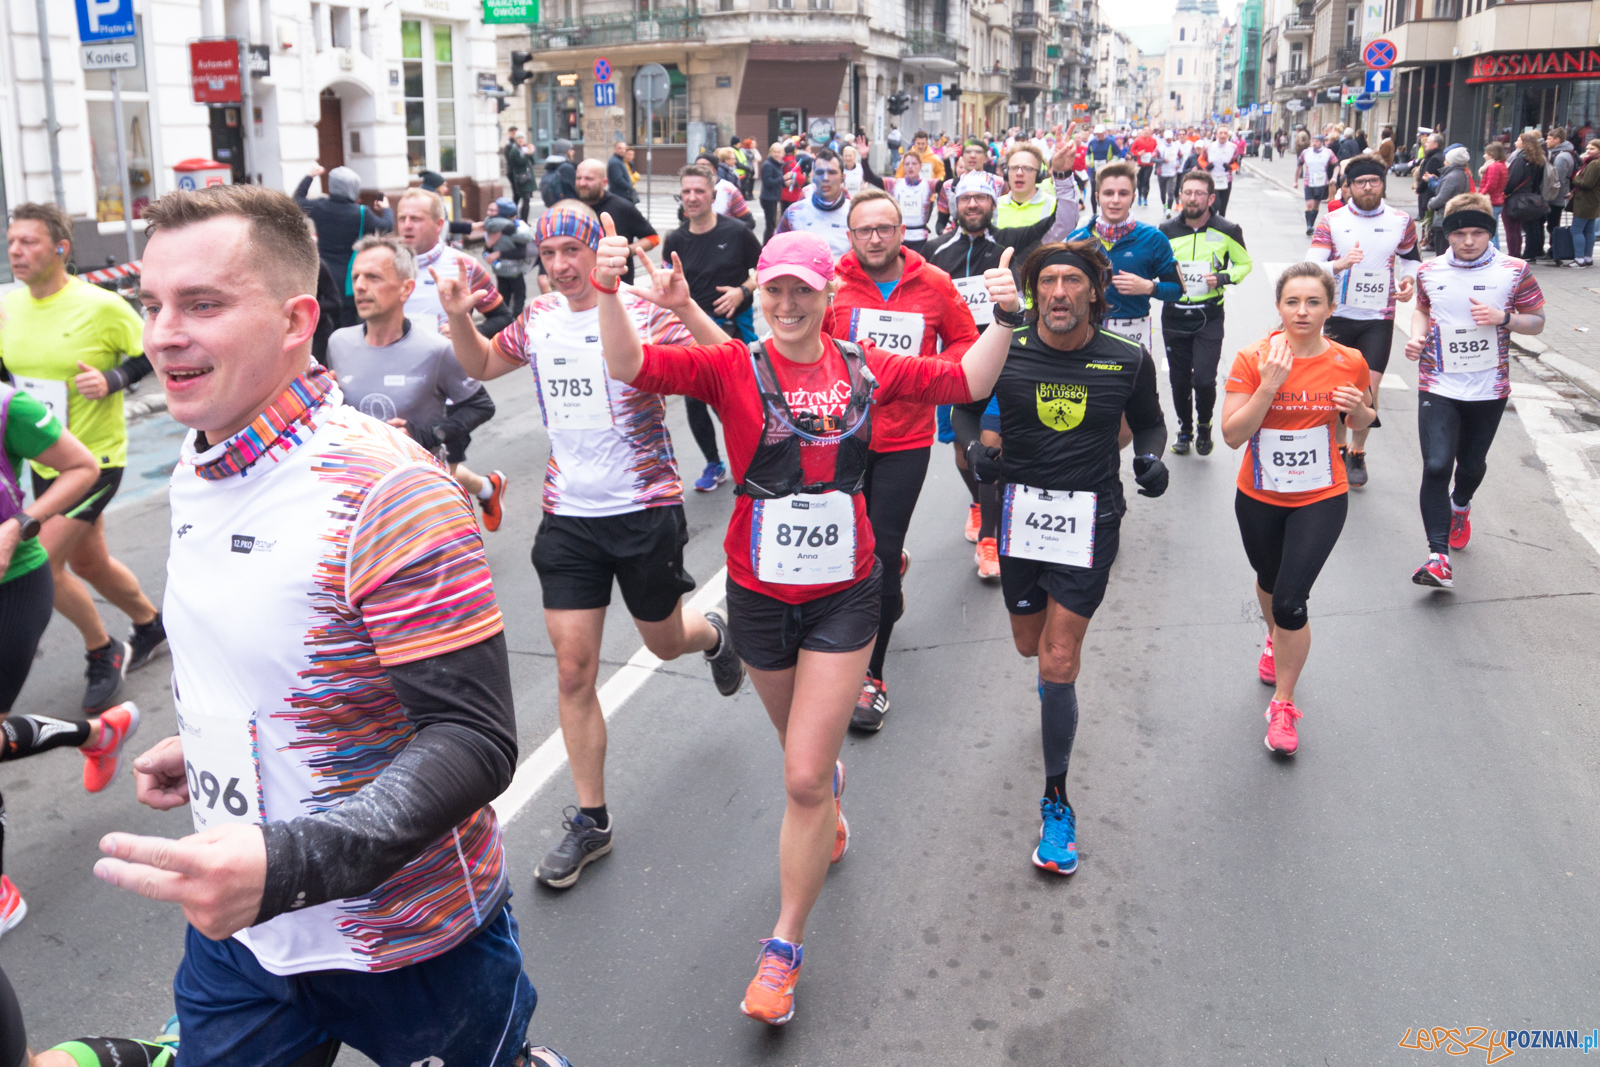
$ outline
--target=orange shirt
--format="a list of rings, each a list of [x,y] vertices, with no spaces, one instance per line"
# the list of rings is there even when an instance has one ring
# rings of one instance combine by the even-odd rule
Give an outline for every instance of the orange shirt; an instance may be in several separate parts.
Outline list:
[[[1252,498],[1275,505],[1299,507],[1348,492],[1345,466],[1334,443],[1333,429],[1339,413],[1332,398],[1335,387],[1351,384],[1364,392],[1370,388],[1370,372],[1360,352],[1330,341],[1325,352],[1313,358],[1296,358],[1289,375],[1278,390],[1258,432],[1248,442],[1236,483],[1239,490]],[[1272,336],[1237,354],[1224,387],[1228,393],[1253,394],[1261,385],[1260,365]]]

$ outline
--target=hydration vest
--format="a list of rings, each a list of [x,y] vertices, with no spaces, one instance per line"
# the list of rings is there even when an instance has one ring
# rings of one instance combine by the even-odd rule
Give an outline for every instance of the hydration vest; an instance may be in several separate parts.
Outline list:
[[[760,441],[735,492],[757,499],[772,499],[802,493],[821,493],[836,490],[855,496],[862,490],[871,435],[870,409],[877,383],[867,366],[861,346],[851,342],[832,339],[846,364],[851,390],[850,400],[838,426],[816,425],[816,416],[807,420],[810,425],[801,426],[786,401],[763,341],[749,345],[751,362],[762,401],[764,423]],[[801,440],[817,443],[837,442],[833,479],[827,482],[805,485],[801,454]]]
[[[21,512],[24,506],[23,495],[17,472],[12,470],[4,448],[0,446],[0,522],[4,522]],[[0,444],[3,444],[9,412],[9,405],[16,391],[10,386],[0,383]]]

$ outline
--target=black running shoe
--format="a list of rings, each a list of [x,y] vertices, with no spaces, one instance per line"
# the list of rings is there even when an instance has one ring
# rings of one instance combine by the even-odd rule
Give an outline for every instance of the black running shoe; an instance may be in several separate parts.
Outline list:
[[[1199,423],[1197,427],[1195,446],[1197,453],[1202,456],[1210,455],[1213,450],[1212,427],[1210,423]]]
[[[868,674],[864,681],[862,691],[851,717],[850,728],[863,732],[877,732],[882,728],[890,703],[884,683]]]
[[[567,832],[561,843],[544,856],[534,875],[536,881],[551,888],[566,888],[575,884],[585,866],[611,851],[613,843],[612,819],[608,814],[608,826],[602,830],[576,807],[568,806],[564,811],[563,827]]]
[[[706,612],[706,619],[719,634],[719,644],[715,650],[704,653],[704,657],[710,665],[715,685],[721,695],[732,696],[738,692],[745,678],[744,666],[734,647],[726,620],[719,612]]]
[[[1189,454],[1191,447],[1191,443],[1193,439],[1192,434],[1186,431],[1180,431],[1177,435],[1175,441],[1171,447],[1172,452],[1179,455],[1185,455]]]
[[[1368,482],[1368,473],[1365,462],[1365,452],[1349,451],[1345,458],[1347,478],[1348,483],[1352,488],[1365,487]]]
[[[127,669],[132,672],[147,664],[153,656],[167,641],[162,616],[160,612],[147,624],[135,625],[128,641],[131,650]]]
[[[131,651],[127,643],[113,638],[104,648],[86,652],[85,657],[87,662],[86,673],[87,684],[82,706],[86,711],[97,712],[111,707],[117,700],[124,682]]]

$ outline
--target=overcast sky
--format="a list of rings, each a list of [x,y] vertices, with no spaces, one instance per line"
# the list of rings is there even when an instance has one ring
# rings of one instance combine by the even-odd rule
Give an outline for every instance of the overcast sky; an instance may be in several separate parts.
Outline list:
[[[1176,6],[1175,0],[1115,0],[1109,3],[1101,0],[1100,9],[1101,16],[1111,25],[1119,27],[1155,24],[1169,22]],[[1219,0],[1218,6],[1222,14],[1231,18],[1237,13],[1237,0]]]

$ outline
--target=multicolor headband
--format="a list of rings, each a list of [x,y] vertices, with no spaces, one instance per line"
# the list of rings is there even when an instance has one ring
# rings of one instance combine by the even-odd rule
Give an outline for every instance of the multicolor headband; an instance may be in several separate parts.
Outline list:
[[[600,225],[591,215],[568,208],[547,210],[540,216],[535,231],[535,239],[538,244],[552,237],[560,236],[571,237],[585,243],[592,249],[597,249],[602,233]]]

